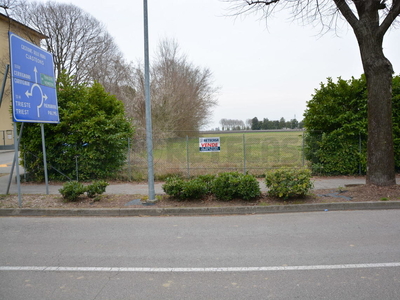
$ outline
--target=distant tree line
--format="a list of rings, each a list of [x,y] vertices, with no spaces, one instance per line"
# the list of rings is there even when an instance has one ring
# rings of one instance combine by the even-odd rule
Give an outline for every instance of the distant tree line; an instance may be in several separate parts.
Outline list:
[[[254,117],[251,121],[251,130],[261,130],[282,129],[299,129],[303,128],[303,122],[298,122],[296,118],[289,120],[291,121],[286,121],[283,117],[278,120],[269,120],[268,118],[264,118],[262,121],[257,118],[258,117]]]
[[[221,129],[222,131],[239,130],[261,130],[284,129],[303,129],[303,121],[299,122],[294,118],[289,121],[285,121],[283,117],[279,120],[269,120],[268,118],[264,118],[262,121],[255,117],[252,119],[247,119],[244,123],[242,120],[234,119],[226,119],[224,118],[220,120]]]
[[[246,125],[242,120],[232,119],[226,119],[224,118],[220,120],[221,129],[224,131],[235,130],[245,130],[250,128],[251,124],[249,125],[246,121]]]

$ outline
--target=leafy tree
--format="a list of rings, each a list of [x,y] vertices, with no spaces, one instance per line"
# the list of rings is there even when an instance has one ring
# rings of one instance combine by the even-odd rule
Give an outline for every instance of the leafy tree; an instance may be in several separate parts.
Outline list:
[[[60,124],[45,124],[46,149],[48,164],[72,179],[76,177],[76,161],[78,161],[80,180],[109,178],[115,175],[123,165],[126,157],[127,147],[127,139],[133,136],[133,128],[125,117],[123,103],[105,91],[102,85],[95,83],[91,86],[86,86],[82,84],[74,84],[69,76],[63,75],[59,78],[58,91],[58,97],[60,120]],[[43,161],[40,129],[37,123],[25,123],[20,148],[27,172],[33,176],[35,180],[43,180]],[[65,180],[68,179],[52,168],[49,168],[49,178],[54,179]]]
[[[286,122],[284,118],[282,117],[279,121],[279,128],[281,129],[285,128],[286,124]]]
[[[314,172],[325,174],[357,174],[361,163],[361,172],[366,173],[367,161],[366,141],[368,132],[367,127],[367,87],[366,78],[363,74],[360,79],[344,80],[340,78],[335,82],[329,77],[326,84],[321,83],[320,88],[315,90],[313,97],[307,104],[307,108],[304,115],[304,125],[307,129],[305,141],[306,145],[305,150],[306,158],[311,161]],[[395,163],[396,168],[400,168],[400,119],[400,77],[396,75],[393,79],[393,96],[392,103],[394,110],[393,121],[394,127],[396,159]]]
[[[262,121],[259,121],[257,117],[254,117],[252,120],[251,130],[260,130],[262,125]]]
[[[392,76],[393,72],[392,63],[384,56],[382,44],[385,34],[400,15],[400,0],[317,0],[313,1],[297,0],[290,1],[276,0],[224,0],[234,3],[233,9],[238,13],[261,11],[267,19],[280,5],[291,10],[294,18],[323,26],[323,30],[328,30],[337,25],[339,20],[344,18],[353,29],[359,46],[364,72],[366,77],[368,96],[368,136],[367,183],[382,186],[392,185],[396,184],[395,177],[395,171],[392,123]]]

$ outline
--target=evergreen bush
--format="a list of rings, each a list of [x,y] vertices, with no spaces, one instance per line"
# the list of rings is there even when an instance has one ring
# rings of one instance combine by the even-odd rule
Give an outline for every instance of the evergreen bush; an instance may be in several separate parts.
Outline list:
[[[165,183],[162,187],[165,193],[175,198],[180,200],[199,199],[206,195],[209,191],[207,183],[202,179],[196,178],[189,180],[185,180],[174,176],[167,178]]]
[[[93,198],[104,193],[106,189],[106,187],[110,184],[103,180],[97,180],[99,181],[94,181],[92,184],[87,186],[86,189],[86,193],[89,198]]]
[[[228,201],[237,198],[248,200],[253,199],[257,197],[261,194],[260,188],[257,179],[252,175],[248,174],[244,174],[236,172],[226,172],[218,175],[215,179],[212,186],[212,192],[218,199]]]
[[[307,169],[280,168],[275,170],[268,171],[266,174],[265,181],[266,185],[269,189],[268,194],[271,196],[286,199],[293,197],[302,197],[308,194],[313,187],[313,183],[311,181],[311,171]]]
[[[73,202],[77,200],[79,196],[84,194],[85,192],[89,198],[94,198],[98,195],[105,193],[106,188],[109,184],[106,181],[101,180],[95,181],[91,184],[85,187],[82,183],[75,181],[71,181],[64,183],[63,188],[59,189],[60,193],[66,201]]]
[[[107,93],[102,85],[96,82],[91,85],[75,84],[72,79],[61,73],[57,85],[57,93],[59,108],[60,124],[44,124],[46,141],[48,169],[49,179],[65,181],[69,178],[77,178],[78,173],[81,180],[105,179],[115,177],[120,171],[125,163],[128,144],[128,138],[132,137],[134,131],[132,125],[126,117],[123,103],[114,96]],[[21,150],[21,159],[27,173],[31,175],[34,180],[39,181],[44,180],[42,144],[40,124],[34,123],[25,123],[22,134],[20,152]]]
[[[66,182],[63,186],[63,188],[59,189],[60,194],[61,194],[66,201],[72,202],[76,201],[79,196],[85,193],[86,189],[86,188],[82,183],[75,181],[68,181],[70,182]]]
[[[346,175],[366,173],[367,165],[367,93],[366,77],[362,75],[359,79],[344,80],[339,77],[336,83],[331,78],[327,78],[327,83],[321,83],[312,98],[307,104],[307,108],[304,114],[304,125],[306,129],[304,137],[305,146],[304,150],[305,158],[310,162],[313,173],[320,175]],[[396,170],[400,170],[400,76],[393,76],[392,87],[392,112],[395,159]]]

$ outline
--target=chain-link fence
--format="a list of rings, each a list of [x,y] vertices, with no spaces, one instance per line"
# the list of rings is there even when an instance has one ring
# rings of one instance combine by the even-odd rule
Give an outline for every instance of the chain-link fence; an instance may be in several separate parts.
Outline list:
[[[264,174],[266,170],[285,166],[292,167],[302,167],[305,163],[303,152],[304,144],[302,131],[279,131],[275,132],[237,133],[217,132],[201,136],[220,137],[220,152],[200,152],[199,147],[199,136],[153,140],[153,149],[154,171],[156,178],[161,178],[171,174],[179,174],[188,177],[203,174],[213,174],[230,171],[248,172],[255,175]],[[129,179],[139,180],[147,178],[147,151],[145,139],[135,139],[130,142],[126,171]]]
[[[327,138],[320,132],[311,135],[300,131],[291,130],[281,131],[260,131],[243,133],[218,132],[192,137],[153,139],[153,153],[154,173],[156,180],[163,180],[174,173],[186,177],[207,174],[216,174],[222,172],[235,171],[252,174],[257,176],[264,175],[267,170],[282,167],[300,168],[306,166],[311,167],[314,174],[364,174],[366,163],[366,138],[360,135],[350,137],[337,135]],[[117,178],[123,180],[147,180],[148,173],[146,140],[137,138],[128,141],[126,164]],[[53,166],[51,161],[47,162],[48,167],[61,175],[67,180],[80,180],[80,174],[85,165],[84,157],[77,155],[74,160],[73,172],[68,173],[68,176]],[[218,137],[220,148],[219,152],[200,152],[200,138]],[[26,153],[25,155],[32,155],[37,159],[41,159],[39,154]]]

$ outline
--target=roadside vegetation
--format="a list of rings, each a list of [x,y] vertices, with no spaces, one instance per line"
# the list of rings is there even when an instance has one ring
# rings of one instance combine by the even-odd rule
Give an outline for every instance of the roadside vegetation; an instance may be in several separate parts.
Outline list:
[[[235,172],[226,172],[215,175],[198,176],[192,179],[186,180],[175,176],[167,178],[166,182],[163,186],[163,189],[166,194],[178,200],[191,200],[203,198],[210,195],[218,200],[228,201],[240,199],[246,201],[258,198],[261,194],[259,183],[254,175],[246,174]],[[311,172],[306,169],[295,170],[286,168],[268,171],[264,181],[269,189],[269,195],[276,198],[286,200],[292,198],[304,197],[309,194],[313,186],[311,179]]]

